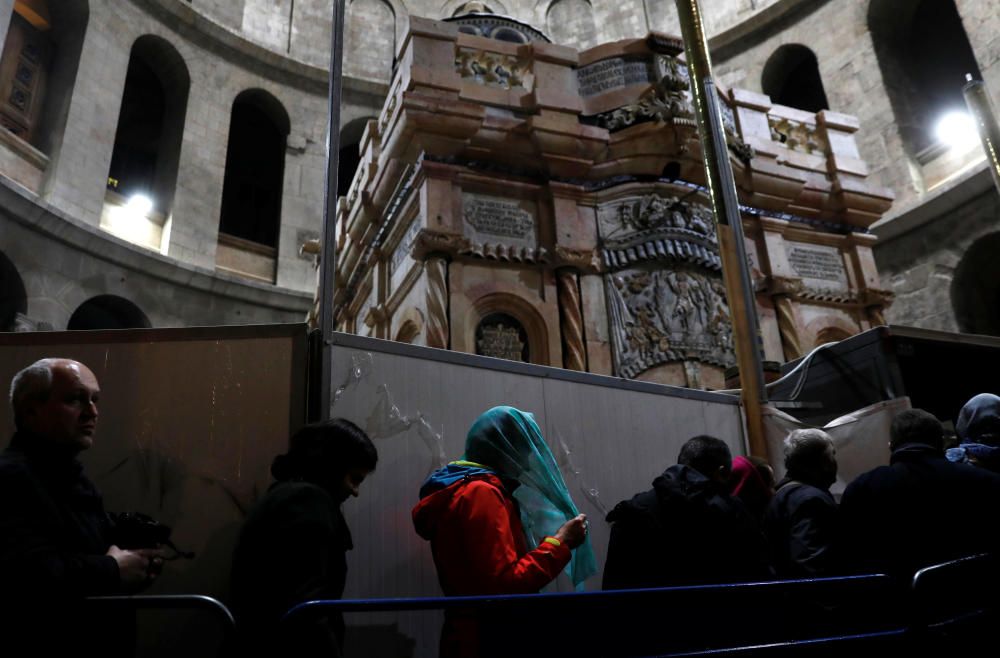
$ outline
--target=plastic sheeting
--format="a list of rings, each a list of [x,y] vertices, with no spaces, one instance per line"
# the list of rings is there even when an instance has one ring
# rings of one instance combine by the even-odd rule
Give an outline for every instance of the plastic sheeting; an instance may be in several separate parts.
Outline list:
[[[837,481],[831,488],[831,492],[839,496],[850,481],[862,473],[889,462],[889,428],[894,417],[900,412],[911,408],[909,397],[902,397],[868,406],[832,420],[821,428],[833,438],[837,453],[838,471]],[[764,408],[764,421],[769,460],[773,466],[778,480],[784,477],[783,440],[792,430],[812,427],[777,409]]]

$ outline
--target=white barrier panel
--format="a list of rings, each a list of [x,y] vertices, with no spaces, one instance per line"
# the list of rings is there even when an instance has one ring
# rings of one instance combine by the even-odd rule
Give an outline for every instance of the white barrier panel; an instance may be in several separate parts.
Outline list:
[[[418,489],[431,470],[462,455],[466,433],[477,416],[488,408],[505,403],[533,413],[557,459],[577,506],[591,518],[591,540],[602,569],[610,530],[603,517],[616,503],[650,487],[652,480],[675,461],[682,443],[692,436],[709,433],[726,441],[736,455],[745,453],[740,409],[733,396],[596,376],[338,334],[333,354],[333,416],[345,417],[369,431],[379,451],[379,467],[362,486],[360,497],[344,504],[356,548],[350,553],[346,598],[384,598],[406,596],[439,596],[440,591],[428,543],[416,536],[409,513],[418,500]],[[388,655],[415,640],[415,656],[435,656],[440,616],[425,614],[347,616],[354,638],[363,638],[367,655]],[[601,572],[586,582],[587,590],[600,590]],[[555,588],[567,592],[572,588],[563,575]],[[398,635],[384,626],[397,624]]]

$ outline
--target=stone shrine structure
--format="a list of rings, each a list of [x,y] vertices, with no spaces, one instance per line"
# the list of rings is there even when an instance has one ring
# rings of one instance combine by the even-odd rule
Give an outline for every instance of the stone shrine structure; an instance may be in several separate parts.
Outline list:
[[[723,388],[723,369],[735,361],[721,267],[680,38],[655,33],[580,50],[548,42],[545,36],[512,19],[476,12],[442,22],[410,16],[409,31],[397,52],[397,68],[379,117],[368,122],[360,143],[360,165],[338,208],[335,310],[338,329],[382,338],[590,372],[700,388]],[[893,192],[871,182],[853,136],[860,126],[854,117],[826,110],[815,113],[773,104],[766,95],[734,88],[721,92],[725,126],[740,199],[766,359],[781,361],[797,358],[817,345],[879,325],[893,296],[880,285],[867,228],[890,208]]]

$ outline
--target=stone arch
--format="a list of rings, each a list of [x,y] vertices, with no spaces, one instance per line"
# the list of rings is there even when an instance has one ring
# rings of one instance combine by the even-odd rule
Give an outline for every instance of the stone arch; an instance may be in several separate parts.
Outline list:
[[[338,174],[338,196],[346,196],[348,190],[360,163],[360,144],[365,128],[369,121],[377,121],[375,116],[367,116],[352,120],[341,128],[340,139]]]
[[[802,337],[809,342],[806,349],[810,350],[825,343],[840,340],[857,334],[860,329],[859,325],[848,320],[841,316],[828,313],[815,318],[807,323],[802,333]]]
[[[132,46],[109,172],[109,189],[127,198],[135,194],[147,194],[153,202],[153,210],[169,216],[173,203],[191,77],[183,58],[167,40],[155,35],[145,35],[138,38]]]
[[[134,303],[122,297],[114,295],[100,295],[89,299],[80,305],[72,314],[67,325],[68,330],[124,329],[129,328],[148,328],[152,326],[145,313]]]
[[[18,314],[27,315],[27,293],[22,279],[15,265],[4,253],[0,251],[0,332],[13,331],[17,323]]]
[[[89,3],[85,0],[35,0],[30,3],[16,3],[0,62],[0,125],[27,141],[52,158],[58,151],[61,144],[89,17]]]
[[[830,109],[818,67],[818,61],[813,51],[804,45],[796,44],[787,44],[778,48],[768,59],[763,70],[761,84],[763,92],[769,96],[774,103],[812,112]]]
[[[470,309],[470,316],[465,324],[466,336],[466,344],[471,347],[471,351],[476,352],[476,334],[481,322],[490,316],[501,315],[509,316],[517,321],[523,329],[527,344],[527,352],[528,362],[543,365],[549,365],[550,359],[548,341],[549,337],[544,319],[532,304],[518,296],[508,293],[498,292],[483,296],[474,302]]]
[[[232,106],[220,219],[219,231],[224,234],[276,249],[280,232],[285,159],[287,138],[290,132],[290,119],[283,105],[269,92],[259,89],[248,89],[236,96]]]
[[[929,161],[942,147],[934,134],[937,119],[952,110],[965,111],[962,89],[966,72],[981,78],[978,65],[953,0],[871,0],[867,21],[876,54],[904,146],[911,157],[920,162]]]
[[[344,51],[344,69],[348,76],[386,82],[390,80],[394,67],[396,40],[396,14],[391,4],[382,0],[351,0],[347,8]]]
[[[1000,232],[996,232],[984,236],[973,242],[964,255],[956,268],[950,289],[952,305],[958,327],[961,332],[990,335],[1000,335],[1000,261],[996,256],[1000,247]]]
[[[463,15],[470,13],[490,13],[508,16],[512,15],[509,9],[504,3],[497,0],[447,0],[441,7],[439,15],[443,18],[450,18]]]
[[[393,340],[400,342],[411,344],[416,343],[418,338],[421,336],[424,330],[424,319],[421,310],[411,307],[398,315],[398,328],[395,333]]]
[[[555,44],[572,46],[582,49],[589,48],[597,44],[598,32],[592,5],[588,0],[555,0],[548,8],[546,12],[546,26],[548,34]]]

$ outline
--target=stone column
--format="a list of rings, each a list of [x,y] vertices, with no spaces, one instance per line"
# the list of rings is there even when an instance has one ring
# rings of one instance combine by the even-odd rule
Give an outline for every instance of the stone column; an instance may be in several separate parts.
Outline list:
[[[802,281],[781,277],[772,277],[770,293],[777,317],[784,358],[789,361],[799,358],[803,353],[799,331],[799,324],[795,310],[794,297],[802,288]]]
[[[427,346],[443,349],[448,349],[450,345],[450,331],[448,313],[449,303],[448,280],[448,262],[447,257],[439,253],[431,254],[425,261],[424,266],[427,283],[427,291],[426,304],[427,310],[426,333]]]
[[[562,339],[563,343],[563,364],[566,369],[581,371],[587,371],[586,352],[583,328],[583,319],[577,272],[571,268],[563,268],[557,271],[558,301],[560,313]]]

